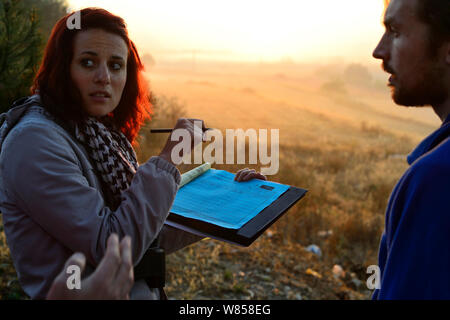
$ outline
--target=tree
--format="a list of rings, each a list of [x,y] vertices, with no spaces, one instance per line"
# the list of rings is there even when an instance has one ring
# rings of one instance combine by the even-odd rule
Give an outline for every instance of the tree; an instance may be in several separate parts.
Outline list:
[[[41,39],[36,28],[38,24],[36,12],[33,10],[28,10],[20,0],[5,0],[0,3],[0,112],[6,111],[10,106],[14,99],[27,95],[29,86],[36,71],[40,57]]]
[[[29,90],[42,58],[45,42],[48,38],[55,22],[66,13],[66,6],[65,1],[57,0],[2,0],[0,3],[0,113],[7,111],[15,100],[30,94]]]
[[[32,10],[36,10],[37,14],[39,18],[38,25],[38,29],[44,43],[46,43],[56,22],[61,18],[66,15],[68,8],[65,0],[21,0],[28,9]]]

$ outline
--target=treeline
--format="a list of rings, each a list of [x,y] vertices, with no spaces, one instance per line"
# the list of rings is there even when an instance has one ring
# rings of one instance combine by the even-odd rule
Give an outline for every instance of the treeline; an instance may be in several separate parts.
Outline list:
[[[65,0],[0,0],[0,113],[7,111],[15,100],[30,94],[29,90],[34,76],[38,69],[41,61],[45,45],[56,21],[66,14],[68,7]]]

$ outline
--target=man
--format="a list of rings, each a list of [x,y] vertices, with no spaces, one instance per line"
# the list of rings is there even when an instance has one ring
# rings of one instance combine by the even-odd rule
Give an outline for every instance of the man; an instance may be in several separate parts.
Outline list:
[[[82,273],[86,264],[86,259],[83,253],[75,253],[67,260],[64,268],[61,272],[55,279],[47,295],[47,299],[52,300],[89,300],[98,300],[103,299],[107,300],[118,299],[129,299],[129,293],[134,283],[133,265],[131,255],[131,238],[128,236],[124,237],[120,243],[117,234],[112,234],[108,239],[107,249],[105,255],[93,274],[81,281],[80,288],[70,290],[67,285],[67,280],[70,275],[67,272],[69,266],[77,266]]]
[[[391,0],[387,5],[384,20],[386,30],[372,56],[382,60],[384,70],[391,74],[389,85],[392,89],[392,97],[397,104],[407,106],[423,106],[430,105],[443,122],[441,127],[427,138],[408,156],[407,160],[410,166],[393,190],[387,208],[385,230],[381,240],[379,254],[379,264],[381,272],[381,288],[374,292],[373,299],[450,299],[450,196],[450,0]]]

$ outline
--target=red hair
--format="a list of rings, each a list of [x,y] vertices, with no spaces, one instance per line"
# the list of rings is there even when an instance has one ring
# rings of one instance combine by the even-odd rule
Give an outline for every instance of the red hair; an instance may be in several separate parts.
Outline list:
[[[109,116],[114,125],[122,131],[132,144],[133,143],[143,122],[150,117],[151,106],[150,101],[150,94],[142,73],[144,69],[135,45],[129,38],[125,22],[121,17],[116,16],[101,8],[85,8],[80,11],[81,21],[81,30],[67,28],[67,20],[72,14],[67,15],[59,20],[54,27],[47,43],[42,63],[31,88],[31,93],[40,95],[44,107],[55,116],[67,123],[76,122],[81,122],[87,115],[81,107],[82,103],[81,94],[73,82],[70,75],[70,66],[73,56],[74,38],[77,32],[93,29],[100,29],[120,36],[125,42],[128,48],[127,73],[127,78],[120,102],[113,112]]]

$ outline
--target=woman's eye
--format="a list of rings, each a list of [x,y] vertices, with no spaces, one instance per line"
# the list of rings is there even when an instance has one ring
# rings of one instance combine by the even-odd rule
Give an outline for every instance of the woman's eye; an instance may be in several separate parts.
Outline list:
[[[90,59],[83,59],[82,61],[81,59],[81,64],[84,66],[89,68],[90,67],[94,66],[94,62]]]
[[[122,68],[122,64],[118,63],[111,63],[111,65],[110,65],[113,70],[120,70]]]

